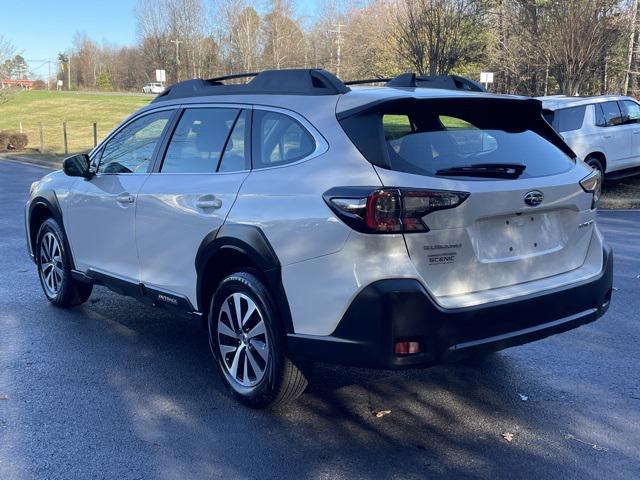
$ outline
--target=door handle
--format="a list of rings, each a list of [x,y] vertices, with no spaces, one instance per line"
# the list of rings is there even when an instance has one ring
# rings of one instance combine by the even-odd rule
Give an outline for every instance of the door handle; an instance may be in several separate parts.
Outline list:
[[[134,202],[134,196],[127,192],[125,192],[120,194],[116,197],[116,201],[121,204],[130,204]]]
[[[607,139],[612,138],[612,135],[604,135],[603,138]]]
[[[633,134],[639,134],[640,132],[640,130],[633,130]]]
[[[214,209],[214,210],[222,208],[222,201],[213,195],[205,195],[198,198],[196,202],[196,207],[202,209]]]

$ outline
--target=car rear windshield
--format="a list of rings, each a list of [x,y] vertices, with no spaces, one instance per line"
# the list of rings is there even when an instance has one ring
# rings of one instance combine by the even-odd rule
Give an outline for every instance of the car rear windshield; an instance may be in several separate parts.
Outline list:
[[[568,149],[564,151],[560,148],[559,139],[555,138],[555,145],[549,138],[549,126],[544,122],[539,106],[519,109],[517,104],[507,106],[499,104],[492,106],[491,102],[473,104],[456,102],[449,105],[445,102],[430,103],[405,101],[393,108],[382,108],[374,115],[362,115],[360,127],[354,129],[355,124],[353,120],[341,122],[347,132],[366,157],[372,157],[370,143],[360,137],[372,134],[375,129],[367,128],[366,124],[375,118],[381,123],[386,153],[384,160],[368,158],[373,163],[396,171],[433,176],[466,176],[478,179],[513,178],[526,178],[553,175],[569,170],[574,164]],[[512,172],[506,176],[505,171]]]

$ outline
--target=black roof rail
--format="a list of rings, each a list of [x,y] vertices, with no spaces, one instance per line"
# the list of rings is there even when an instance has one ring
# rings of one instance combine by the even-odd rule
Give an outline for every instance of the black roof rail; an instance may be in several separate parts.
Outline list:
[[[354,85],[376,83],[385,83],[385,86],[396,88],[433,88],[455,90],[462,90],[482,92],[486,92],[486,89],[479,83],[467,78],[456,75],[424,76],[419,76],[414,73],[409,72],[397,76],[393,78],[377,78],[371,79],[355,80],[344,82],[345,85]]]
[[[246,73],[229,75],[210,79],[195,79],[183,81],[170,86],[161,94],[152,101],[157,102],[183,98],[212,95],[235,94],[270,94],[293,95],[334,95],[346,93],[351,90],[343,82],[330,72],[320,69],[288,69],[284,70],[268,70],[257,73]],[[225,84],[224,81],[233,79],[253,77],[249,82],[242,84]]]
[[[389,82],[392,78],[372,78],[370,79],[365,79],[353,80],[344,82],[345,85],[358,85],[362,84],[379,83],[385,83]]]
[[[386,86],[393,87],[433,88],[456,90],[464,90],[480,92],[486,92],[486,89],[480,84],[468,78],[452,74],[448,75],[428,76],[418,76],[414,73],[409,72],[400,75],[387,82]]]

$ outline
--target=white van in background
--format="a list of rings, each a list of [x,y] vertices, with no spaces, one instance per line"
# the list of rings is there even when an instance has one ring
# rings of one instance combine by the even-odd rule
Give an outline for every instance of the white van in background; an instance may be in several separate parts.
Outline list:
[[[640,105],[634,98],[623,96],[611,96],[582,97],[550,96],[537,98],[543,102],[544,115],[547,120],[579,157],[591,166],[607,174],[607,179],[615,179],[640,173]]]

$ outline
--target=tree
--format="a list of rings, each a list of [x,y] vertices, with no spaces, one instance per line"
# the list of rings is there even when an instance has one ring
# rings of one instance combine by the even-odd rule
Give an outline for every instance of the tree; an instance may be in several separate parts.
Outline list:
[[[297,24],[292,18],[293,5],[291,0],[273,0],[272,7],[270,11],[265,15],[262,23],[263,47],[263,62],[266,67],[277,69],[299,66],[304,62],[300,60],[304,53],[304,36]]]
[[[551,74],[557,79],[561,93],[577,96],[590,77],[606,66],[607,55],[620,35],[620,2],[616,0],[565,0],[561,2],[549,2],[544,9],[543,41],[538,47],[547,54]]]
[[[108,72],[102,71],[104,72],[100,72],[97,76],[96,86],[101,90],[109,90],[107,91],[113,90],[113,86],[111,82],[107,73]]]
[[[484,20],[484,12],[480,3],[475,0],[403,0],[402,5],[398,12],[395,32],[399,55],[405,60],[421,75],[427,74],[432,75],[447,74],[457,67],[465,63],[474,62],[481,58],[485,49],[483,34]]]

